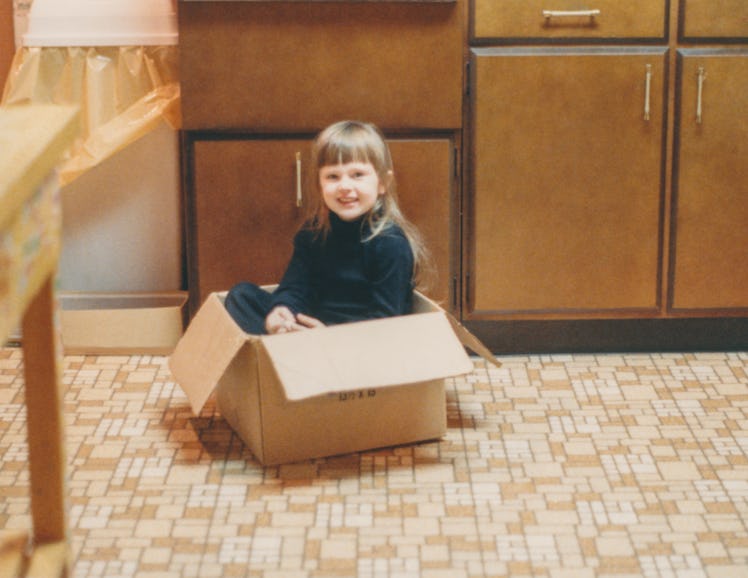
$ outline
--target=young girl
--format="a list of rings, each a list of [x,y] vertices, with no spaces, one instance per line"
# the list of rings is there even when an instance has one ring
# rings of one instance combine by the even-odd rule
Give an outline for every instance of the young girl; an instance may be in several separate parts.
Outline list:
[[[277,289],[271,294],[250,283],[240,283],[230,290],[225,301],[227,309],[240,326],[249,333],[280,333],[361,320],[406,314],[411,311],[413,290],[426,258],[426,252],[416,228],[406,220],[398,207],[392,163],[389,150],[380,131],[373,125],[355,121],[342,121],[329,126],[318,135],[313,146],[313,165],[316,169],[318,194],[312,216],[295,235],[293,256]]]

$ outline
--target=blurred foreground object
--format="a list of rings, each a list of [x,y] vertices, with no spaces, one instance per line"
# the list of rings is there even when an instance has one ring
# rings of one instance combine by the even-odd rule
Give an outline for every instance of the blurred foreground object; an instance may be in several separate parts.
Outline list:
[[[175,130],[181,125],[176,14],[173,0],[35,0],[30,11],[28,31],[23,37],[23,45],[15,54],[0,103],[4,107],[33,104],[75,105],[80,109],[82,133],[60,168],[60,180],[63,185],[149,132],[163,119]]]

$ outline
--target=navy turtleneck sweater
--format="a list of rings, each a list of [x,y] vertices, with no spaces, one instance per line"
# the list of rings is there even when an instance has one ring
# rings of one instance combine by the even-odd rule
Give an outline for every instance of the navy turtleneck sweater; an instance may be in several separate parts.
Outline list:
[[[399,226],[392,225],[368,241],[369,229],[360,219],[352,222],[344,222],[331,212],[330,217],[331,230],[325,240],[305,226],[294,237],[294,253],[278,288],[273,292],[271,308],[283,304],[296,313],[303,313],[313,316],[328,325],[411,313],[412,303],[414,258],[408,241]]]

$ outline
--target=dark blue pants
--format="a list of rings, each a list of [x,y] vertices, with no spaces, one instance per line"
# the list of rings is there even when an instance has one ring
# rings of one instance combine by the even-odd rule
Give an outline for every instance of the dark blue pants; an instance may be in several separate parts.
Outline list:
[[[245,332],[252,334],[265,334],[265,319],[270,310],[272,294],[252,283],[242,282],[231,288],[225,299],[225,307],[236,322]]]

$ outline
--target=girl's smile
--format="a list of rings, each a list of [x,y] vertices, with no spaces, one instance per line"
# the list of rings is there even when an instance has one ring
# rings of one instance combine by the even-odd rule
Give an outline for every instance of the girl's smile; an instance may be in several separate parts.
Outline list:
[[[340,164],[322,166],[319,171],[320,187],[325,205],[343,221],[354,221],[367,213],[374,207],[379,196],[384,194],[385,188],[372,164],[367,162],[351,162]]]

